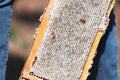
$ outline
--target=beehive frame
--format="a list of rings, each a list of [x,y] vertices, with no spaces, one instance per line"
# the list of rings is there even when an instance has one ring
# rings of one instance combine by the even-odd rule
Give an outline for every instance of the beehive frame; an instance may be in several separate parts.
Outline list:
[[[35,63],[36,57],[37,52],[40,44],[44,35],[44,33],[48,24],[49,19],[50,17],[50,13],[48,12],[52,9],[53,5],[53,1],[55,0],[50,0],[50,1],[45,13],[41,24],[40,23],[40,28],[37,33],[41,33],[36,35],[38,36],[36,37],[32,48],[32,49],[28,58],[25,65],[21,75],[20,80],[48,80],[41,77],[35,75],[31,73],[30,74],[30,70],[33,64]],[[80,76],[80,80],[85,80],[88,74],[88,70],[90,69],[92,61],[95,55],[97,47],[101,38],[105,31],[104,29],[99,29],[96,35],[96,37],[94,41],[88,57],[83,69],[82,74]],[[107,26],[109,22],[109,16],[112,9],[114,5],[115,1],[116,0],[112,0],[110,4],[106,13],[106,19],[104,25],[105,23],[104,27],[108,27]]]

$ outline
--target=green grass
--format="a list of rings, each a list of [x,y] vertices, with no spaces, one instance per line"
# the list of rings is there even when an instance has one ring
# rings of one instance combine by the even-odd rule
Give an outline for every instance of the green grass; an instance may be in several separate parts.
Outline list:
[[[120,4],[120,0],[115,0],[116,2],[116,4]]]
[[[17,38],[17,33],[16,28],[12,25],[11,24],[10,31],[10,40],[16,40]]]

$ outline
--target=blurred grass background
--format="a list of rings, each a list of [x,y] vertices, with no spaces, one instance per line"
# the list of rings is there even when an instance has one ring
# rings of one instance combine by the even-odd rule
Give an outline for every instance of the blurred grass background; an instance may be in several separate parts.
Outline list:
[[[40,23],[38,19],[39,19],[44,10],[44,9],[47,5],[49,1],[50,0],[15,0],[14,4],[12,5],[13,11],[12,19],[11,24],[10,30],[9,45],[9,55],[7,67],[7,71],[6,80],[18,80],[19,77],[22,69],[27,58],[31,49],[32,45],[34,40],[33,37],[35,30],[39,25]]]

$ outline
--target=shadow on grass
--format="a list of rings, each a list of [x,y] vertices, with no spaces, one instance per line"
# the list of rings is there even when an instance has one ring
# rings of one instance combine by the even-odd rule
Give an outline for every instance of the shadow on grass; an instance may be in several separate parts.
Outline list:
[[[22,69],[24,65],[25,59],[21,58],[22,57],[13,56],[9,55],[7,67],[6,80],[18,80],[19,77]]]

